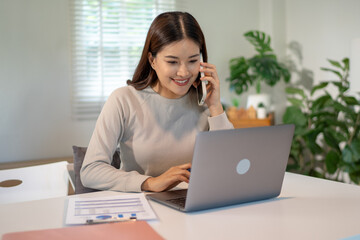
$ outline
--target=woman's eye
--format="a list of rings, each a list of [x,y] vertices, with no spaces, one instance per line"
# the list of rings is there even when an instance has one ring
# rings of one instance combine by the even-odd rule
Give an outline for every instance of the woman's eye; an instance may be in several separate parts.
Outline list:
[[[190,60],[190,63],[195,63],[199,60],[194,59],[196,60]]]
[[[168,61],[169,64],[176,64],[178,62],[174,61]]]

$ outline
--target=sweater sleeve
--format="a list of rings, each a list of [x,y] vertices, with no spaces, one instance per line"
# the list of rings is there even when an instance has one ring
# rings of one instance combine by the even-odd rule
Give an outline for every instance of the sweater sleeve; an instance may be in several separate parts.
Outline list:
[[[217,116],[212,117],[208,117],[209,126],[209,130],[211,131],[216,130],[228,129],[232,129],[234,128],[233,125],[228,119],[225,112],[223,112],[223,113]]]
[[[115,93],[113,93],[106,102],[100,114],[96,124],[95,129],[91,138],[80,173],[81,180],[84,186],[94,189],[133,192],[141,192],[141,184],[150,176],[142,175],[136,171],[127,172],[122,170],[117,169],[111,165],[112,158],[113,154],[116,150],[119,140],[122,136],[124,130],[123,126],[124,118],[124,110]]]

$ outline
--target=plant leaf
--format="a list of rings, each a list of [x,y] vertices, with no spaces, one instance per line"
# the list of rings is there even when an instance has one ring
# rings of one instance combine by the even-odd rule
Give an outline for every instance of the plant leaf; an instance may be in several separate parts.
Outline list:
[[[340,112],[343,112],[349,116],[347,117],[350,117],[355,123],[357,115],[356,114],[353,109],[347,107],[338,102],[333,101],[335,102],[333,102],[333,107]]]
[[[319,154],[323,152],[322,148],[318,145],[316,141],[318,136],[321,132],[319,129],[311,129],[304,134],[304,139],[306,142],[307,147],[309,148],[311,152],[315,154]]]
[[[353,155],[351,150],[349,146],[347,144],[342,151],[342,158],[344,162],[348,163],[352,163],[353,161]]]
[[[239,58],[234,58],[230,60],[230,77],[226,80],[230,82],[230,89],[233,90],[239,95],[243,92],[248,90],[249,85],[253,85],[253,80],[252,76],[248,74],[249,65],[247,61],[244,57],[237,57]]]
[[[349,173],[349,176],[351,180],[352,181],[357,184],[359,185],[360,183],[360,171],[356,172]]]
[[[302,112],[300,108],[295,106],[289,106],[291,107],[287,107],[285,112],[283,116],[283,122],[286,123],[291,123],[295,124],[296,127],[302,127],[306,126],[307,122],[307,118],[305,116]]]
[[[325,122],[326,124],[324,125],[330,126],[339,127],[339,131],[342,131],[348,138],[349,136],[349,131],[348,126],[345,122],[337,120],[337,115],[332,113],[331,114],[333,115],[327,115],[321,116],[319,121]],[[341,138],[341,141],[347,141],[347,138],[343,135],[341,136],[343,137],[339,136],[339,140]],[[341,133],[336,133],[339,134]]]
[[[257,55],[253,57],[248,61],[251,68],[257,75],[261,77],[261,79],[265,81],[265,83],[269,85],[270,86],[274,86],[277,82],[281,80],[282,77],[285,79],[286,76],[283,76],[284,71],[283,70],[280,65],[277,61],[275,55],[271,54],[261,55]]]
[[[325,158],[325,162],[326,166],[327,169],[330,174],[334,174],[336,171],[338,167],[338,164],[340,160],[338,153],[332,150],[328,152]]]
[[[271,52],[273,51],[271,47],[270,46],[271,41],[271,37],[266,35],[264,32],[256,31],[249,31],[244,34],[245,38],[255,47],[256,51],[257,51],[262,55],[267,52]]]
[[[324,174],[320,173],[319,171],[315,169],[311,169],[308,174],[310,176],[311,176],[319,178],[324,178]]]
[[[351,96],[342,96],[341,98],[344,100],[347,105],[359,105],[359,102],[355,97]]]
[[[350,67],[350,65],[349,58],[345,58],[341,61],[344,63],[344,70],[348,71]]]
[[[333,135],[337,141],[339,145],[341,142],[346,142],[347,140],[346,134],[345,136],[342,132],[341,132],[333,130]]]
[[[327,68],[323,68],[322,66],[321,70],[326,71],[332,72],[337,75],[341,80],[342,78],[342,77],[341,73],[335,70]]]
[[[331,101],[332,100],[330,95],[326,95],[322,96],[318,98],[312,103],[311,110],[315,112],[320,109],[322,109],[324,105],[325,105],[327,101]]]
[[[340,63],[337,61],[328,59],[328,62],[332,65],[343,70],[345,70],[344,67],[342,67]]]
[[[360,162],[360,139],[356,139],[351,142],[350,148],[353,154],[354,160],[356,162]]]
[[[304,105],[302,101],[302,100],[295,98],[287,98],[288,101],[294,106],[300,107],[298,108],[304,107]]]
[[[326,128],[323,133],[324,135],[324,139],[325,141],[328,145],[329,146],[334,149],[338,151],[340,151],[339,144],[341,142],[337,141],[337,140],[335,136],[334,135],[336,134],[334,134],[332,129],[328,128]]]
[[[238,106],[239,108],[239,100],[235,98],[232,98],[232,105],[237,108]]]
[[[332,81],[332,85],[333,84],[338,87],[338,90],[342,93],[346,91],[347,89],[348,91],[348,87],[343,85],[344,84],[340,81]]]
[[[311,95],[313,95],[317,90],[325,88],[328,84],[330,82],[323,82],[313,87],[311,91]]]
[[[335,113],[323,110],[322,111],[314,112],[310,114],[311,118],[315,118],[313,117],[319,118],[326,117],[335,119],[337,118],[337,114],[335,114]]]
[[[291,73],[290,72],[285,65],[280,63],[279,66],[280,67],[279,72],[280,70],[282,77],[283,75],[284,80],[286,83],[290,82],[291,77]]]
[[[306,96],[303,89],[292,87],[286,87],[285,91],[286,91],[287,94],[299,94],[304,100],[306,97]]]

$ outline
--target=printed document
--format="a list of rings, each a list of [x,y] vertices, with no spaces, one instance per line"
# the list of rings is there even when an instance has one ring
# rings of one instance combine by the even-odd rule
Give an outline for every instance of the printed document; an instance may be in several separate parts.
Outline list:
[[[116,217],[120,216],[125,218],[136,217],[137,220],[147,220],[156,219],[156,215],[150,206],[143,192],[138,194],[117,195],[102,197],[80,197],[82,196],[71,198],[69,199],[67,212],[66,219],[66,224],[85,224],[88,219],[94,219],[98,218],[102,216],[109,216]]]

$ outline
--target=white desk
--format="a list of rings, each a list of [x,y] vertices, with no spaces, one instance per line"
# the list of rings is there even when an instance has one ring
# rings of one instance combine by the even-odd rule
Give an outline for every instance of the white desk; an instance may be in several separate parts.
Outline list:
[[[158,216],[158,220],[148,222],[156,231],[166,239],[338,239],[345,238],[360,234],[359,220],[360,214],[360,187],[356,186],[308,177],[296,174],[286,173],[281,196],[276,199],[221,208],[185,214],[151,201],[151,205]],[[68,196],[50,199],[8,204],[0,204],[0,235],[9,232],[63,227]],[[106,191],[87,194],[86,196],[118,194],[120,193]]]
[[[8,203],[29,201],[50,198],[67,196],[68,192],[69,178],[69,174],[67,168],[68,162],[66,161],[52,163],[39,165],[35,166],[11,169],[0,170],[0,182],[13,179],[21,180],[22,184],[12,187],[0,187],[0,204]]]

